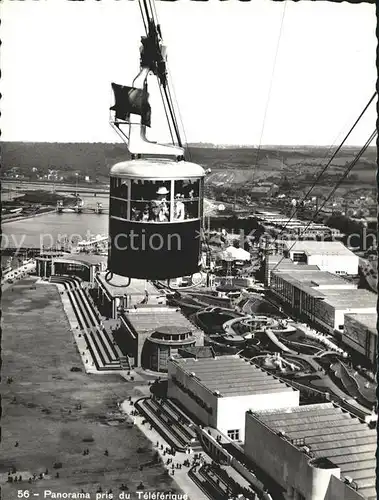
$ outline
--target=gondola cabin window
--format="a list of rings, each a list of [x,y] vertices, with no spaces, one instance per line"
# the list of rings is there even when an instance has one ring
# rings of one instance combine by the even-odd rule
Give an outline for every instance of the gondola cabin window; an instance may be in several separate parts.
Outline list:
[[[112,177],[110,187],[110,212],[112,217],[134,222],[153,223],[159,223],[178,222],[198,219],[200,215],[200,188],[201,179],[156,180],[134,179],[125,179]]]
[[[200,179],[188,179],[184,180],[174,180],[174,201],[173,220],[178,221],[192,219],[197,219],[199,216],[199,201]]]
[[[129,218],[128,207],[129,209],[129,181],[124,179],[116,178],[111,178],[110,187],[110,213],[113,215],[122,219],[128,220]]]
[[[153,180],[131,180],[131,221],[153,223],[158,222],[162,223],[170,221],[171,215],[171,200],[172,196],[171,189],[171,181]]]

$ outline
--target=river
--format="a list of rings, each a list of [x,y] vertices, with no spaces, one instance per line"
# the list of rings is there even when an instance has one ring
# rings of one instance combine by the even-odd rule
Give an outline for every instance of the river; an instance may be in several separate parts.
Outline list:
[[[72,243],[76,244],[79,239],[88,239],[92,236],[108,234],[108,213],[104,214],[86,213],[81,214],[73,213],[63,213],[59,214],[54,212],[2,224],[2,232],[1,249],[26,247],[31,248],[53,247],[60,239],[61,243],[65,237]],[[104,209],[108,212],[109,206],[109,195],[98,194],[96,197],[88,194],[81,194],[80,196],[84,202],[84,206],[95,206],[97,202],[102,203]],[[214,211],[216,202],[209,200],[205,200],[204,209],[205,215]]]
[[[1,245],[1,249],[22,247],[37,248],[44,246],[51,247],[58,241],[65,237],[74,243],[79,239],[87,239],[92,236],[108,234],[108,214],[87,214],[65,213],[60,214],[56,213],[50,213],[12,222],[8,222],[1,227],[3,231]],[[85,204],[96,205],[96,202],[101,202],[106,210],[109,208],[109,199],[107,195],[102,196],[98,195],[96,197],[90,196],[85,196],[84,199]]]

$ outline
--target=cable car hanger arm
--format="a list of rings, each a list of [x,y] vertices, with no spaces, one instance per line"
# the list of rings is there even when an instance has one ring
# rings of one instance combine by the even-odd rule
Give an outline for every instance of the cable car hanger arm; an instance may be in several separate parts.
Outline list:
[[[141,37],[140,62],[140,71],[134,80],[132,87],[124,87],[116,84],[112,84],[115,95],[116,104],[110,109],[115,111],[115,118],[110,120],[111,125],[127,145],[132,157],[141,155],[174,156],[179,160],[184,159],[184,151],[168,84],[166,59],[166,48],[162,42],[160,26],[155,22],[153,7],[143,0],[143,8],[140,0],[139,4],[147,36]],[[146,136],[146,127],[150,125],[151,109],[148,102],[147,79],[151,72],[157,77],[171,135],[173,138],[173,128],[178,145],[171,146],[149,141]],[[120,128],[124,124],[129,124],[129,133],[128,135]]]

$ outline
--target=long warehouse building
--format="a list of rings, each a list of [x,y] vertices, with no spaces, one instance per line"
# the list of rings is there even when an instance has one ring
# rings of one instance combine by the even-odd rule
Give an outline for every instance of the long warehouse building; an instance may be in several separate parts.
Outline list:
[[[299,391],[284,383],[238,355],[228,355],[219,357],[196,359],[171,358],[168,363],[168,397],[177,401],[190,413],[195,416],[205,425],[217,429],[234,441],[244,441],[245,435],[245,414],[247,410],[253,410],[292,406],[297,407],[299,403]]]
[[[296,500],[376,500],[376,466],[375,453],[377,445],[376,429],[371,428],[356,417],[332,403],[323,403],[290,408],[246,413],[245,453],[254,462],[273,480],[286,490],[286,498]]]
[[[324,330],[332,334],[339,332],[341,337],[344,329],[345,314],[356,313],[370,314],[376,312],[377,297],[374,293],[361,289],[357,289],[356,285],[350,283],[344,279],[330,273],[308,268],[306,265],[299,265],[286,271],[279,269],[271,272],[270,283],[270,289],[274,296],[278,299],[297,316],[302,319],[316,324]]]

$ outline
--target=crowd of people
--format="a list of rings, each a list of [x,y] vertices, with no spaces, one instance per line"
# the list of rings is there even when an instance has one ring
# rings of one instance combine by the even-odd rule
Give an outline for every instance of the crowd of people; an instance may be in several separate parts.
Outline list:
[[[177,180],[174,185],[175,193],[173,199],[173,203],[171,203],[171,181],[133,181],[131,185],[130,202],[130,217],[132,221],[145,222],[157,222],[182,221],[188,219],[196,219],[199,215],[199,180]],[[126,181],[122,182],[121,179],[113,179],[111,193],[113,201],[111,208],[113,214],[123,218],[127,218],[127,208],[129,199],[128,186]]]
[[[153,200],[145,202],[132,202],[131,211],[131,221],[152,222],[170,222],[171,212],[170,191],[165,187],[159,187]],[[193,197],[193,189],[188,199],[186,201],[183,193],[176,193],[172,209],[173,209],[173,221],[182,221],[189,218],[196,218],[198,215],[198,201]]]

